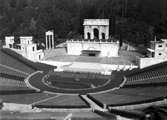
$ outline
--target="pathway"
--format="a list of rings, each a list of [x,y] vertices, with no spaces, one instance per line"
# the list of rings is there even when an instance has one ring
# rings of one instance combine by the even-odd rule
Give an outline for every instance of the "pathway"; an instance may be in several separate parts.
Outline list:
[[[104,109],[98,105],[93,101],[89,98],[88,99],[87,95],[82,95],[83,98],[89,103],[91,108],[93,109],[91,110],[96,110],[105,112],[107,110],[105,109]]]

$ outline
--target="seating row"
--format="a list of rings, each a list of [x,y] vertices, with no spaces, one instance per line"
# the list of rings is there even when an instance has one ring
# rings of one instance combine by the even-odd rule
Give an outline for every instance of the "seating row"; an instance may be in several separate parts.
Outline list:
[[[9,86],[22,87],[27,87],[27,86],[24,81],[19,81],[12,79],[4,78],[0,77],[0,86]]]
[[[16,76],[23,77],[25,78],[29,75],[27,73],[20,71],[10,67],[0,64],[0,73],[3,73]]]
[[[1,50],[0,51],[0,57],[1,55],[0,60],[0,64],[2,64],[9,67],[22,71],[26,73],[29,73],[30,74],[34,72],[35,70],[23,63],[11,56],[5,53]]]
[[[160,66],[162,67],[158,66],[160,67],[149,69],[150,70],[145,70],[132,74],[126,76],[126,78],[127,82],[140,81],[146,80],[147,79],[151,79],[157,77],[159,77],[167,75],[167,66]]]
[[[163,76],[159,76],[146,79],[142,80],[138,80],[131,82],[126,83],[126,85],[130,85],[139,84],[150,84],[163,83],[167,83],[167,75]]]

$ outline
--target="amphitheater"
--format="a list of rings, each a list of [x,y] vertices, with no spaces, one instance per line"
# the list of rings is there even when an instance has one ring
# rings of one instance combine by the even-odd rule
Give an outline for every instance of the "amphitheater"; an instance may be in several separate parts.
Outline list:
[[[88,70],[80,69],[76,69],[78,65],[77,63],[84,59],[84,58],[71,56],[67,58],[64,55],[50,58],[49,55],[45,57],[45,60],[55,60],[70,62],[77,61],[72,67],[68,67],[68,65],[63,66],[64,72],[59,71],[55,72],[56,66],[46,64],[39,62],[33,62],[24,58],[20,55],[9,49],[1,49],[0,52],[0,109],[0,119],[9,120],[9,119],[30,120],[38,119],[47,120],[83,120],[88,119],[105,120],[138,119],[144,117],[145,113],[145,108],[155,105],[159,106],[163,105],[167,105],[167,67],[167,62],[165,62],[141,69],[137,68],[124,70],[113,70],[111,75],[100,75],[99,70],[101,73],[101,68],[91,69],[89,63],[83,65],[83,66],[87,65]],[[89,60],[92,60],[94,66],[97,66],[97,62],[113,62],[106,59],[92,59],[90,56]],[[122,62],[118,59],[113,61],[117,62]],[[46,51],[46,53],[51,54],[51,51]],[[76,71],[71,71],[75,69]],[[87,60],[85,56],[85,60]]]

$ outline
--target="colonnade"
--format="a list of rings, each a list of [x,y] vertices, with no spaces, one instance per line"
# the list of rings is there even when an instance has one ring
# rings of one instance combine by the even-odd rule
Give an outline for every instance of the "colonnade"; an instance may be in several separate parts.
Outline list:
[[[46,45],[45,43],[46,49],[54,49],[54,31],[52,30],[48,31],[46,33]]]

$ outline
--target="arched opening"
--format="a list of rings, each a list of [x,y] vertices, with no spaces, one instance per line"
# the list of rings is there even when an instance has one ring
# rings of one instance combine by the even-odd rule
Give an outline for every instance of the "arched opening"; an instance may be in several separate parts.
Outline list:
[[[99,38],[99,31],[96,27],[93,31],[94,31],[94,38],[100,39]]]
[[[50,48],[51,46],[50,50],[53,46],[52,45],[52,35],[50,35]]]
[[[90,39],[90,33],[88,31],[87,35],[87,39]]]
[[[89,47],[88,50],[95,50],[95,48],[93,47]]]
[[[105,39],[105,33],[102,33],[102,39]]]

